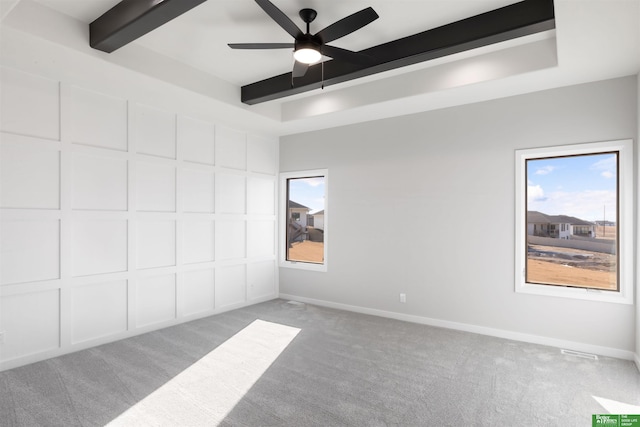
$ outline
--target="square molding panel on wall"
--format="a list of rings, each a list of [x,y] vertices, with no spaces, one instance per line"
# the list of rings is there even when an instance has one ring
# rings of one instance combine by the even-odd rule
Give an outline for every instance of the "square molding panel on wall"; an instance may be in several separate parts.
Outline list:
[[[277,297],[276,231],[276,176],[278,168],[278,140],[255,136],[220,124],[106,93],[67,81],[60,81],[2,66],[1,75],[0,171],[2,183],[0,191],[0,331],[5,334],[0,346],[0,370]]]

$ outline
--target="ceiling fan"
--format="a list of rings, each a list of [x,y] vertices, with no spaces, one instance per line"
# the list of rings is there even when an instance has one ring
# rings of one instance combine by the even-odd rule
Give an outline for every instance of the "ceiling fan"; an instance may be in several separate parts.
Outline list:
[[[301,30],[288,16],[268,0],[255,0],[258,5],[280,26],[294,38],[294,43],[231,43],[227,45],[233,49],[294,49],[294,62],[292,77],[301,77],[305,75],[309,66],[320,61],[323,55],[336,59],[362,65],[369,65],[373,62],[373,58],[367,55],[326,44],[351,33],[367,25],[379,17],[377,13],[370,7],[361,10],[334,23],[312,35],[309,28],[318,13],[313,9],[305,8],[299,11],[299,15],[306,24],[306,34]]]

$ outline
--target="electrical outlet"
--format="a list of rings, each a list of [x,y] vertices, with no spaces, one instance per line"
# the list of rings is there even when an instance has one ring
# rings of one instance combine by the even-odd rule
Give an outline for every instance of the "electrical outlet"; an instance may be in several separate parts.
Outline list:
[[[400,298],[400,302],[402,303],[406,303],[406,294],[404,293],[400,293],[399,298]]]

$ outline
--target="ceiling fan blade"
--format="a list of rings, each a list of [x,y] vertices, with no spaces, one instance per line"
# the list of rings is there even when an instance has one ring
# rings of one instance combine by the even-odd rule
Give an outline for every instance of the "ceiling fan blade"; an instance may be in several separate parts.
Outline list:
[[[361,53],[348,50],[345,49],[327,45],[323,45],[321,49],[323,54],[332,58],[339,60],[343,60],[354,64],[361,65],[371,65],[376,61],[372,57]]]
[[[277,49],[294,48],[294,43],[231,43],[227,45],[233,49]]]
[[[297,77],[301,77],[305,75],[309,66],[308,64],[305,64],[298,61],[294,61],[294,65],[292,73],[292,77],[297,78]]]
[[[272,3],[268,0],[255,0],[258,5],[279,25],[293,37],[297,38],[303,35],[302,30],[283,12]]]
[[[369,7],[362,10],[340,20],[318,32],[316,35],[322,39],[323,43],[328,43],[351,33],[365,26],[378,18],[380,16],[370,7]]]

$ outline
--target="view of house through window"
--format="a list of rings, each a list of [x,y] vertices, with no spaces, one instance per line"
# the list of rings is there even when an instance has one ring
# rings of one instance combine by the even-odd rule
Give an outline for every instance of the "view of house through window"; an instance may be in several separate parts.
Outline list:
[[[320,264],[324,263],[325,228],[324,224],[325,182],[325,176],[314,176],[312,177],[292,178],[286,179],[287,192],[286,211],[287,219],[286,240],[287,244],[286,251],[286,260],[290,261]]]
[[[526,264],[525,271],[527,283],[617,291],[619,290],[618,209],[619,181],[618,176],[619,152],[605,152],[601,153],[526,159]]]

